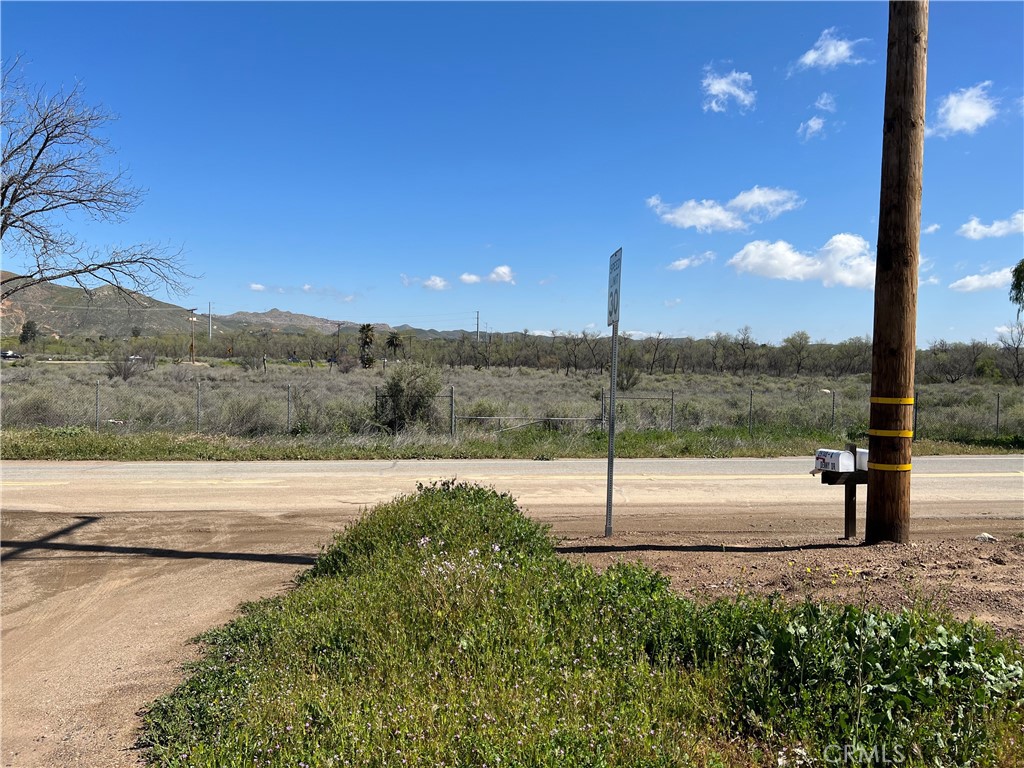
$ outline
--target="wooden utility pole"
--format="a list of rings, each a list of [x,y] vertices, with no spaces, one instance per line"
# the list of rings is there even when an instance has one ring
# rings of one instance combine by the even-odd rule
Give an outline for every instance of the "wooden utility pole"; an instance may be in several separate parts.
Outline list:
[[[189,349],[190,363],[195,364],[195,323],[198,321],[194,314],[198,308],[192,308],[189,310],[190,314],[191,336]]]
[[[928,0],[890,0],[876,268],[869,443],[866,543],[910,541],[910,494],[916,340],[916,318],[925,119]]]

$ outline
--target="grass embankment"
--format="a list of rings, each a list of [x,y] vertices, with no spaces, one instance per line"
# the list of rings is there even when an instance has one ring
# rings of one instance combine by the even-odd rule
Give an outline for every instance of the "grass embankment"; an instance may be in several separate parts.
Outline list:
[[[315,436],[274,436],[250,438],[208,435],[185,435],[161,432],[121,435],[79,427],[38,428],[30,429],[4,429],[0,435],[0,457],[4,460],[107,460],[126,461],[412,459],[528,459],[599,458],[607,456],[607,434],[602,431],[573,433],[534,427],[514,430],[500,435],[472,436],[453,440],[417,432],[392,436],[352,437],[337,439]],[[810,456],[820,447],[841,447],[846,437],[825,431],[789,432],[777,429],[749,436],[745,429],[714,428],[700,431],[674,432],[657,430],[625,431],[616,435],[616,455],[621,458],[653,458],[696,457],[700,458]],[[1020,440],[1008,439],[971,445],[933,440],[915,441],[915,455],[928,455],[1008,452],[1021,449]]]
[[[155,703],[146,716],[144,740],[153,764],[167,766],[669,766],[714,765],[776,766],[782,764],[841,763],[918,765],[1019,765],[1024,756],[1023,649],[980,626],[955,622],[921,607],[892,616],[861,607],[800,604],[746,597],[700,605],[670,593],[665,578],[641,566],[619,565],[602,574],[558,558],[545,529],[524,517],[510,497],[477,487],[446,483],[378,507],[335,539],[289,594],[246,606],[243,617],[202,637],[207,652],[178,691]]]

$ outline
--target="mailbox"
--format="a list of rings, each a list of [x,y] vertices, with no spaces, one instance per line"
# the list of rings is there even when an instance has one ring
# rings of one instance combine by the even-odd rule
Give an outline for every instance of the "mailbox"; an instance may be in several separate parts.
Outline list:
[[[823,449],[817,449],[815,457],[815,470],[822,471],[845,472],[852,472],[856,469],[854,456],[850,451]]]
[[[845,529],[844,538],[851,539],[856,537],[856,485],[868,483],[868,450],[857,448],[854,443],[848,443],[845,450],[820,449],[816,451],[814,468],[811,475],[821,475],[822,485],[843,485],[845,489]]]
[[[858,448],[855,457],[852,452],[843,450],[817,449],[815,457],[815,471],[850,472],[857,470],[867,471],[868,450]]]
[[[856,470],[868,471],[868,450],[866,449],[858,448],[856,452]]]

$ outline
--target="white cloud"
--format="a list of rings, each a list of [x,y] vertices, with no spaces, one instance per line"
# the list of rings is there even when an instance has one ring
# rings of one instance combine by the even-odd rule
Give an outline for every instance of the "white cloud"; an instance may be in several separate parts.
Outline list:
[[[509,283],[507,284],[515,285],[514,273],[510,267],[506,265],[502,265],[494,268],[488,277],[488,281],[492,282]]]
[[[252,291],[258,292],[262,292],[266,290],[266,286],[258,283],[250,283],[249,288]]]
[[[475,284],[481,282],[482,278],[478,275],[473,274],[469,273],[463,273],[459,278],[462,283],[467,284]]]
[[[983,225],[977,217],[972,217],[957,230],[957,234],[973,240],[983,239],[989,237],[1000,237],[1013,234],[1024,233],[1024,208],[1015,213],[1007,220],[996,220],[990,225]]]
[[[753,221],[759,222],[766,219],[774,219],[782,213],[799,208],[805,202],[793,191],[780,188],[762,187],[756,185],[750,189],[742,192],[728,202],[727,207],[734,210],[740,210],[750,215]]]
[[[400,279],[403,286],[407,287],[416,283],[419,282],[419,278],[411,278],[404,273],[400,273]]]
[[[670,270],[678,271],[697,266],[711,261],[715,259],[716,255],[713,251],[706,251],[700,254],[679,259],[671,263],[667,268]]]
[[[748,244],[727,263],[739,272],[749,272],[774,279],[797,280],[819,280],[827,287],[838,285],[850,287],[873,288],[875,264],[867,241],[857,235],[842,233],[834,236],[813,255],[801,253],[786,241],[755,241]]]
[[[830,92],[823,92],[818,98],[815,103],[815,108],[832,113],[836,112],[836,103],[835,98]]]
[[[749,73],[733,71],[726,75],[720,75],[708,66],[701,84],[705,97],[703,104],[703,110],[721,113],[727,110],[730,98],[736,101],[742,113],[753,107],[756,99],[756,92],[752,87],[752,77]]]
[[[824,129],[825,120],[819,116],[814,116],[807,121],[800,123],[797,133],[801,140],[805,142],[813,137],[822,133]]]
[[[307,283],[302,286],[302,291],[308,293],[309,293],[313,290],[313,286],[312,285]]]
[[[922,231],[923,234],[933,234],[940,229],[940,225],[936,223],[925,227]]]
[[[678,228],[694,228],[700,232],[708,233],[718,231],[742,230],[747,226],[740,216],[714,201],[706,200],[688,200],[674,209],[664,204],[656,194],[647,200],[648,206],[654,209],[663,222]]]
[[[665,300],[663,305],[668,308],[676,307],[680,305],[683,299],[677,298]]]
[[[998,99],[988,96],[988,88],[992,85],[992,81],[984,81],[970,88],[962,89],[948,95],[942,99],[938,111],[938,122],[936,126],[926,126],[926,136],[934,135],[944,137],[957,133],[973,134],[996,116]]]
[[[950,289],[962,292],[972,292],[984,290],[1005,288],[1010,285],[1012,278],[1012,267],[1007,267],[1001,270],[985,274],[969,275],[950,284]]]
[[[438,276],[432,276],[423,283],[424,288],[437,291],[446,290],[449,286],[449,282]]]
[[[855,46],[862,42],[866,42],[867,38],[853,40],[836,37],[836,28],[832,27],[824,30],[813,47],[804,53],[797,62],[796,69],[807,69],[812,67],[824,70],[830,70],[844,64],[854,65],[864,63],[865,59],[857,57],[854,50]]]
[[[702,233],[725,231],[745,230],[750,223],[757,223],[775,218],[782,213],[799,208],[804,202],[794,191],[769,187],[755,187],[742,192],[724,205],[712,200],[689,200],[676,207],[665,205],[658,194],[647,199],[646,204],[654,210],[663,222],[678,228],[693,228]]]

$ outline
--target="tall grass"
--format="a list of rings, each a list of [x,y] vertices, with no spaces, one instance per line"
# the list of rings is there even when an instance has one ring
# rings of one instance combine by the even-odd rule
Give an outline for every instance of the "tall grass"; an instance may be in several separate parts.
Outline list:
[[[392,431],[399,420],[442,437],[450,433],[451,392],[454,387],[458,436],[479,439],[535,422],[579,438],[608,419],[607,379],[594,374],[567,375],[529,369],[446,369],[438,373],[441,390],[431,398],[424,397],[415,418],[398,419],[380,406],[392,406],[386,377],[379,371],[354,370],[345,374],[323,368],[277,365],[266,373],[223,362],[212,366],[162,365],[125,381],[105,377],[102,367],[35,363],[28,367],[4,367],[0,401],[0,422],[6,428],[95,426],[121,436],[157,431],[250,437],[294,434],[342,438]],[[637,386],[617,398],[616,426],[623,431],[663,430],[678,434],[744,429],[751,438],[783,432],[828,436],[831,443],[864,438],[868,425],[869,380],[859,375],[832,381],[815,377],[781,378],[764,376],[643,374]],[[965,385],[931,384],[919,388],[918,437],[983,446],[1005,444],[1024,448],[1024,388],[974,381]]]
[[[523,517],[507,495],[451,482],[420,489],[420,493],[380,506],[336,538],[290,594],[247,606],[243,618],[201,637],[207,652],[178,690],[155,703],[145,716],[144,743],[154,766],[228,766],[449,765],[611,766],[776,765],[779,749],[821,762],[845,748],[911,765],[995,765],[1024,757],[1018,736],[1024,721],[1024,658],[1020,647],[974,624],[962,624],[919,608],[892,615],[860,607],[802,604],[744,597],[701,604],[671,594],[665,578],[641,566],[618,565],[603,574],[558,559],[544,529]]]

